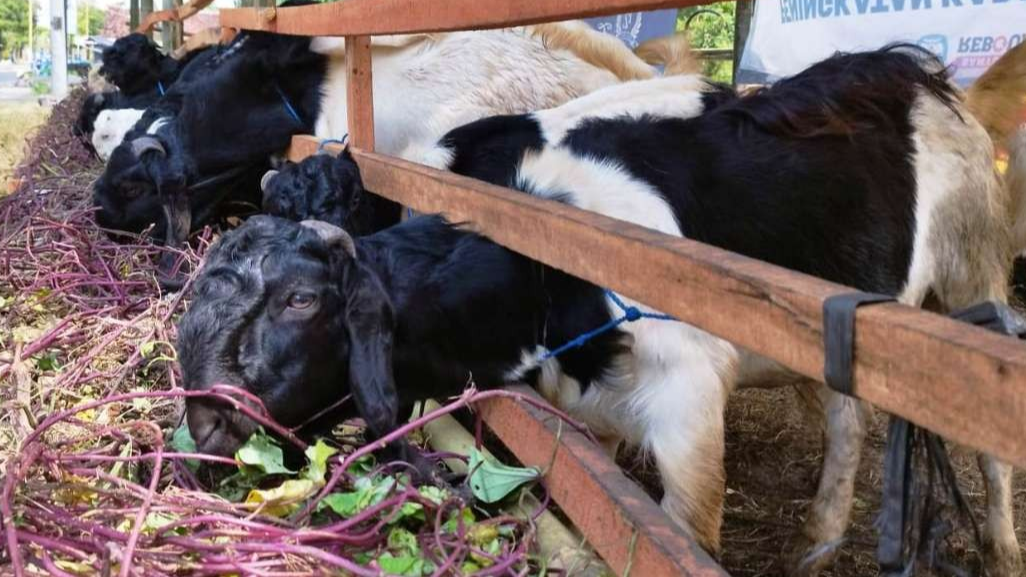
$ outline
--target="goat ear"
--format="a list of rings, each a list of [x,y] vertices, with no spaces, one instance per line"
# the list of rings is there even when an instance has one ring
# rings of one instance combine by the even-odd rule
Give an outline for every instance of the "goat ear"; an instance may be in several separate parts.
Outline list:
[[[394,324],[392,306],[376,275],[353,258],[346,264],[343,281],[343,291],[346,299],[345,314],[345,324],[350,343],[349,362],[349,380],[352,394],[360,414],[366,422],[369,431],[378,439],[397,427],[399,399],[393,377],[392,358]]]

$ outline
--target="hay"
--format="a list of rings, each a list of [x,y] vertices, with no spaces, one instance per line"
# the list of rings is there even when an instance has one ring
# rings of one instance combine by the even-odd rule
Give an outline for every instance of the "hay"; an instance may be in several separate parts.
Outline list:
[[[310,447],[267,417],[257,399],[242,405],[243,390],[220,386],[204,393],[183,392],[174,358],[175,322],[184,309],[187,292],[163,295],[154,275],[162,250],[140,238],[121,245],[112,241],[93,223],[90,188],[102,167],[69,132],[84,94],[78,91],[55,108],[48,122],[32,138],[29,154],[17,171],[20,187],[0,202],[0,335],[0,465],[4,472],[0,509],[5,521],[3,558],[15,574],[106,575],[226,574],[283,575],[338,573],[376,575],[381,573],[515,575],[545,571],[533,555],[535,534],[532,522],[467,508],[457,491],[435,491],[414,485],[403,462],[369,466],[363,457],[374,447],[360,446],[349,437]],[[233,404],[306,453],[309,461],[301,473],[286,473],[250,463],[240,469],[234,460],[194,454],[179,436],[183,396],[208,394]],[[217,234],[206,229],[180,254],[193,272]],[[503,391],[478,393],[472,389],[439,412],[447,413]],[[435,417],[433,413],[393,434],[396,438]],[[236,472],[230,478],[216,472],[216,464]]]

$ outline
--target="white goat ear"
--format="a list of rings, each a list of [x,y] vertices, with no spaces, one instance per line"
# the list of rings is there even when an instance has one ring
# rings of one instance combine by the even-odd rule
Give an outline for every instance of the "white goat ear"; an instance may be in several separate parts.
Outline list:
[[[277,170],[268,170],[262,177],[260,183],[260,187],[262,192],[267,192],[267,188],[272,178],[274,178],[280,172]]]
[[[355,258],[356,256],[355,244],[351,236],[341,228],[326,222],[314,220],[304,220],[299,224],[312,230],[332,248],[338,247],[345,251],[349,256]]]

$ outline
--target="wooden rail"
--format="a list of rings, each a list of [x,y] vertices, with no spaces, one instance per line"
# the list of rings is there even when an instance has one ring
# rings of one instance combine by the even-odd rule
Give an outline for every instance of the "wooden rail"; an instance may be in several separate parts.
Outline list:
[[[134,31],[145,34],[150,32],[157,23],[167,21],[180,22],[185,20],[198,13],[211,4],[214,0],[191,0],[185,4],[172,9],[163,10],[149,13]]]
[[[573,18],[707,3],[703,0],[349,0],[298,8],[223,10],[221,26],[291,34],[347,36],[349,136],[367,189],[422,212],[443,213],[450,219],[466,222],[496,242],[529,257],[628,296],[778,362],[806,376],[822,380],[823,366],[822,304],[826,298],[851,289],[712,247],[525,194],[375,153],[368,35],[494,28]],[[1026,466],[1026,344],[931,313],[896,304],[870,307],[857,313],[854,378],[857,395],[879,407],[965,445],[988,452],[1019,466]],[[320,141],[308,136],[295,136],[289,156],[296,161],[316,152]],[[719,571],[697,557],[677,573],[700,574]],[[514,438],[509,446],[526,460],[534,463],[528,444]],[[515,418],[509,406],[488,420],[492,424]],[[599,483],[607,498],[621,488]],[[615,550],[602,555],[617,568]]]
[[[746,348],[773,359],[802,374],[821,380],[823,371],[822,300],[852,289],[693,241],[666,235],[649,229],[515,191],[375,153],[352,148],[367,189],[424,213],[443,213],[450,219],[468,222],[495,241],[525,255],[638,300]],[[859,311],[857,319],[854,383],[859,397],[955,441],[986,451],[1024,467],[1026,461],[1026,344],[934,314],[899,304],[883,304]],[[290,155],[295,161],[316,152],[319,140],[305,136],[294,137]]]
[[[498,28],[577,18],[600,16],[633,11],[651,10],[709,4],[716,0],[413,0],[346,0],[308,6],[267,9],[242,8],[221,10],[221,25],[226,27],[310,36],[356,36]]]
[[[546,486],[555,501],[617,575],[627,574],[648,577],[689,575],[699,577],[718,577],[727,575],[704,550],[687,537],[635,483],[628,479],[600,448],[582,434],[565,428],[559,432],[554,417],[528,405],[504,398],[490,400],[480,405],[481,414],[491,430],[509,447],[523,464],[546,469]],[[534,395],[532,388],[517,386],[512,389],[524,394]]]

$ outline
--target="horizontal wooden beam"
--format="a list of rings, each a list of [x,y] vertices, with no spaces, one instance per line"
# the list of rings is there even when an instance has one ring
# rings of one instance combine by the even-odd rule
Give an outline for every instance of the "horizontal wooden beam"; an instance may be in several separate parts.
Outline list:
[[[822,304],[825,298],[851,289],[693,241],[665,235],[646,228],[394,158],[353,149],[367,189],[424,213],[444,213],[450,220],[466,222],[495,241],[529,257],[631,297],[811,377],[823,380]],[[1019,466],[1026,464],[1026,344],[934,314],[898,304],[883,304],[858,311],[854,379],[858,397],[960,443],[984,450]],[[310,136],[295,136],[289,156],[297,160],[316,152],[319,142]]]
[[[555,501],[617,575],[635,575],[649,577],[722,577],[728,574],[652,501],[639,486],[627,478],[616,464],[595,444],[583,435],[565,427],[560,432],[556,418],[528,405],[506,398],[487,400],[479,405],[483,420],[524,465],[546,469],[546,486]],[[511,387],[524,394],[534,394],[528,387]]]
[[[167,21],[181,21],[187,19],[201,11],[213,2],[213,0],[191,0],[190,2],[172,9],[158,11],[148,14],[135,31],[141,33],[149,33],[157,23]]]
[[[221,26],[308,36],[349,36],[395,34],[512,27],[521,25],[639,11],[709,4],[716,0],[562,0],[558,2],[543,0],[346,0],[296,7],[278,7],[271,18],[265,10],[253,8],[223,9],[220,13]]]

